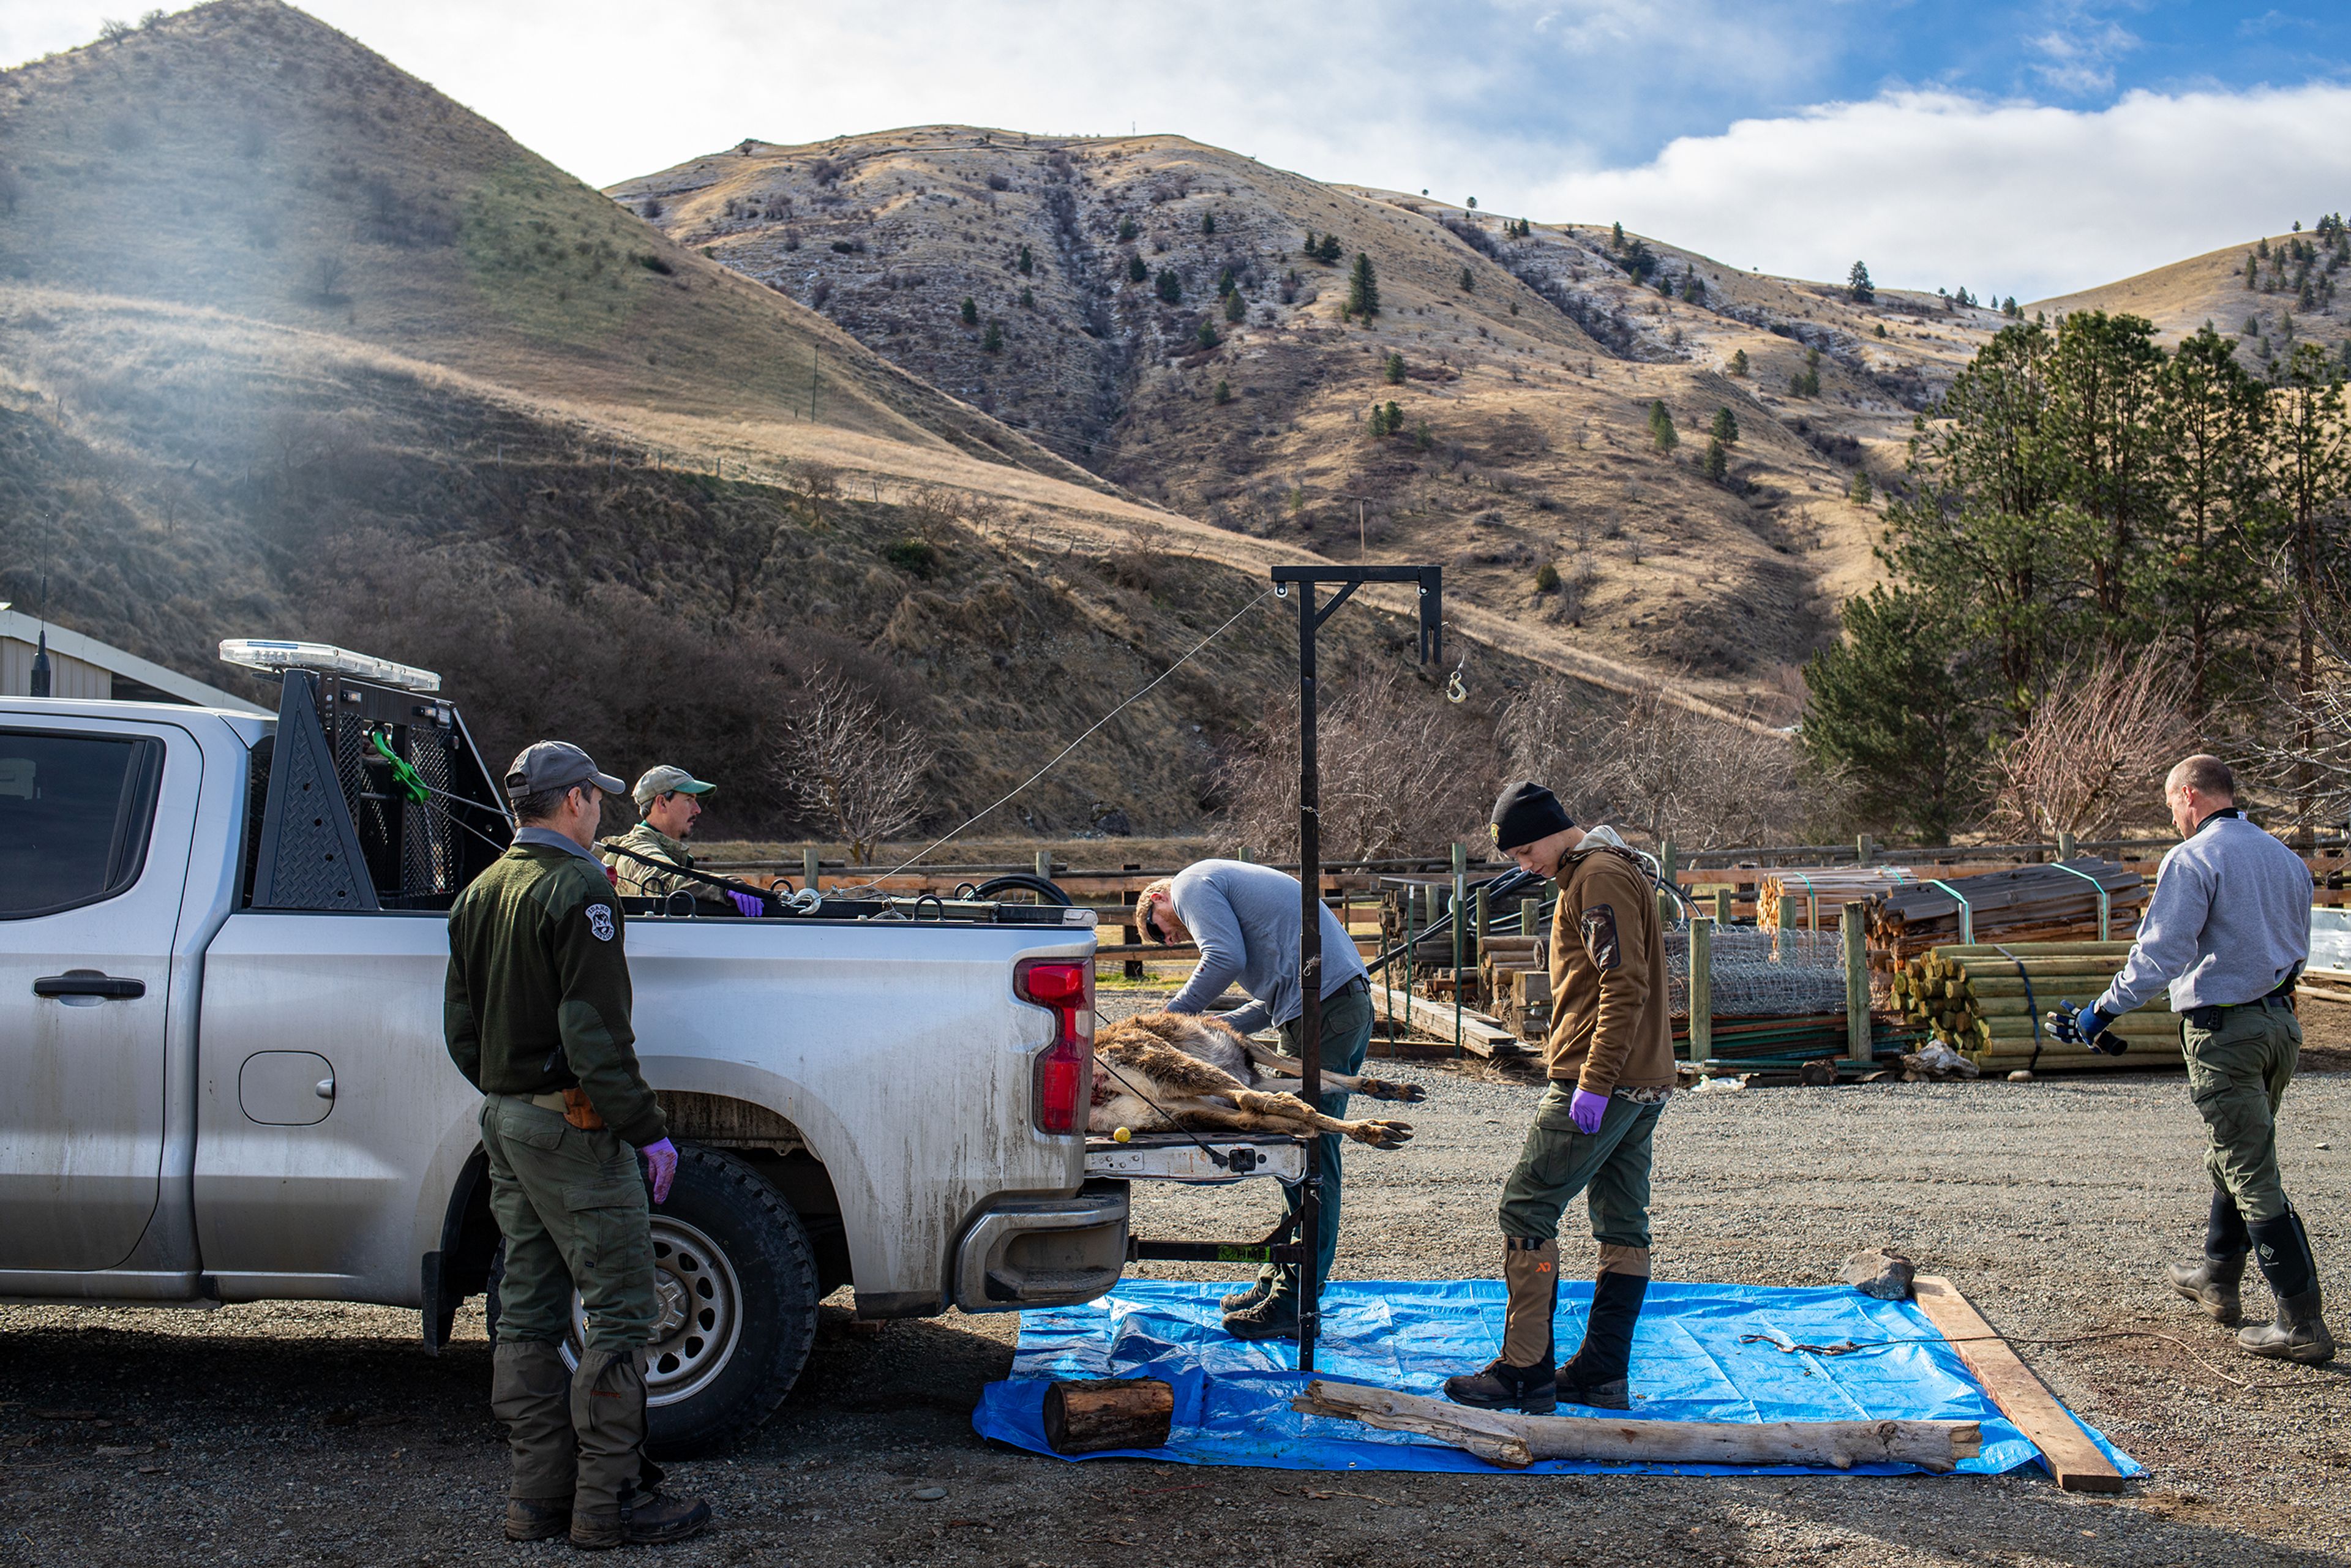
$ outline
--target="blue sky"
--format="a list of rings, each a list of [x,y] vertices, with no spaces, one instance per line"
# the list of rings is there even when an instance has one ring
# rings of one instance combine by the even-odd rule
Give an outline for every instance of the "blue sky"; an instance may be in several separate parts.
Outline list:
[[[1885,284],[2040,297],[2106,280],[2351,206],[2351,6],[2144,4],[1869,4],[1819,0],[897,0],[886,6],[777,0],[315,0],[308,9],[505,126],[527,144],[599,185],[752,137],[791,142],[905,124],[958,120],[1050,132],[1176,131],[1315,176],[1419,191],[1547,220],[1625,224],[1737,267],[1834,278],[1858,256]],[[107,10],[80,0],[9,0],[0,10],[0,62],[86,42]]]

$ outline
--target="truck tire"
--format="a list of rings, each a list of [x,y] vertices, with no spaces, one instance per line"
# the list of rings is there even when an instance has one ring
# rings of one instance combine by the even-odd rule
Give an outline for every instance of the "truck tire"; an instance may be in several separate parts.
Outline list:
[[[657,1457],[690,1456],[751,1431],[773,1415],[797,1381],[814,1341],[820,1296],[813,1251],[798,1214],[749,1165],[723,1151],[684,1144],[669,1198],[650,1214],[661,1312],[647,1354],[649,1447]],[[575,1298],[573,1332],[564,1346],[565,1359],[576,1365],[581,1319]]]

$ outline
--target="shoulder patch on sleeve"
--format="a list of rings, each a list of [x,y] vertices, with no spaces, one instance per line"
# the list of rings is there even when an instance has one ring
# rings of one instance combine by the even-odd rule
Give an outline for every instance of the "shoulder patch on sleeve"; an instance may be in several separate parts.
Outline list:
[[[592,904],[586,906],[584,912],[592,933],[599,940],[608,942],[612,940],[615,931],[613,914],[610,905],[603,904]]]
[[[1583,941],[1596,967],[1604,972],[1614,969],[1621,962],[1621,949],[1616,920],[1612,904],[1601,903],[1588,905],[1580,915],[1579,925]]]

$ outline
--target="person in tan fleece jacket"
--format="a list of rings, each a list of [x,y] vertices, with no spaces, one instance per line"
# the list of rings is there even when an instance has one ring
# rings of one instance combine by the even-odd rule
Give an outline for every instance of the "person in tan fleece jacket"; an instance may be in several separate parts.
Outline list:
[[[1464,1405],[1546,1415],[1560,1402],[1616,1410],[1630,1408],[1629,1353],[1650,1274],[1648,1206],[1653,1133],[1675,1082],[1666,961],[1657,904],[1647,871],[1628,851],[1585,839],[1551,790],[1531,782],[1514,785],[1498,801],[1490,825],[1494,840],[1522,869],[1555,878],[1561,889],[1549,948],[1553,1008],[1546,1054],[1550,1085],[1499,1205],[1508,1300],[1501,1354],[1482,1371],[1447,1379],[1447,1396]],[[1583,1344],[1565,1366],[1557,1365],[1552,1330],[1558,1283],[1558,1225],[1564,1207],[1579,1193],[1584,1194],[1599,1252],[1597,1278]]]

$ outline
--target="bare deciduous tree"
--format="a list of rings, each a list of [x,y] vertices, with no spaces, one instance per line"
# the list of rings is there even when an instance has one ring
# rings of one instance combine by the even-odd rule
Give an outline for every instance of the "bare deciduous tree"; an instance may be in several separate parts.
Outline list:
[[[1338,695],[1318,704],[1317,742],[1322,852],[1328,860],[1350,861],[1431,853],[1455,839],[1476,836],[1496,789],[1490,743],[1433,689],[1386,666],[1344,674],[1327,684]],[[1249,746],[1223,771],[1229,800],[1228,826],[1240,842],[1276,861],[1298,854],[1298,724],[1295,700],[1267,717]]]
[[[1769,842],[1802,821],[1802,802],[1796,782],[1794,748],[1785,735],[1729,723],[1681,707],[1653,689],[1617,706],[1597,706],[1590,690],[1563,681],[1545,681],[1516,698],[1503,716],[1500,735],[1512,775],[1544,783],[1557,793],[1579,821],[1604,821],[1625,832],[1698,849],[1725,844]]]
[[[2129,658],[2104,656],[2085,673],[2056,682],[2021,731],[1994,758],[2000,784],[1991,823],[1995,830],[2043,840],[2064,831],[2082,838],[2106,838],[2132,821],[2160,818],[2158,785],[2172,764],[2196,748],[2196,733],[2186,714],[2187,680],[2175,653],[2159,644]]]
[[[883,841],[913,827],[920,819],[920,788],[929,763],[921,737],[891,720],[880,706],[836,671],[820,664],[812,671],[797,707],[786,722],[783,751],[774,765],[775,782],[810,818],[825,823],[847,844],[852,861],[864,866]]]

